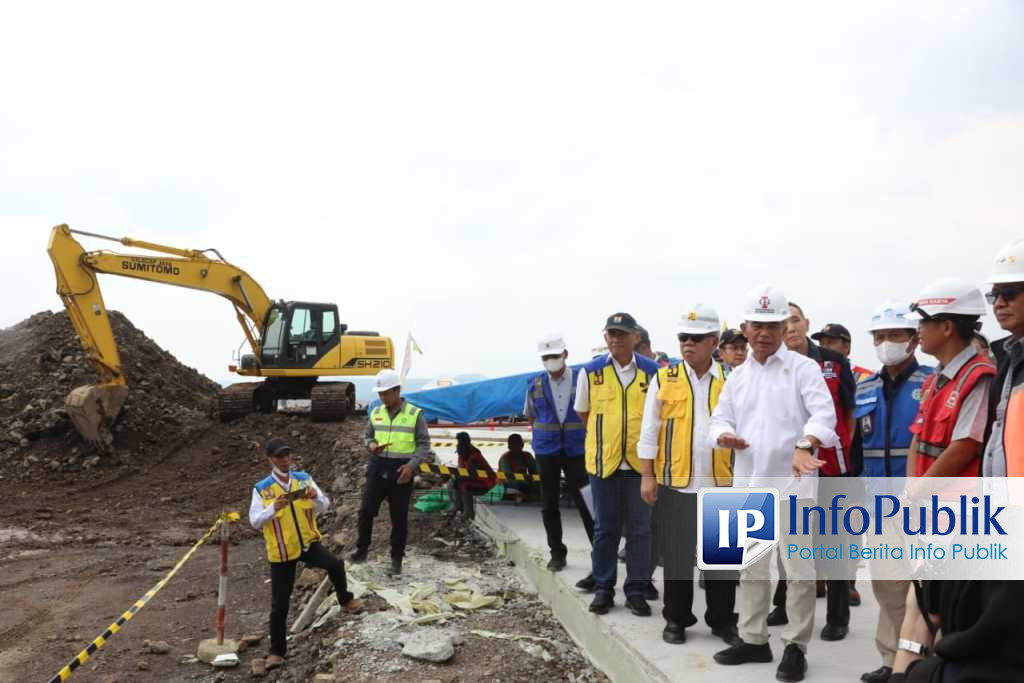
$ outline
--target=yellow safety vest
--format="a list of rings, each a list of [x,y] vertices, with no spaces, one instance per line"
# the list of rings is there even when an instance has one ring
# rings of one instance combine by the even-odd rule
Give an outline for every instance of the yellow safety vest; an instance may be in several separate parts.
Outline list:
[[[689,486],[692,473],[694,412],[697,408],[694,401],[693,389],[685,365],[681,363],[660,369],[658,373],[659,387],[657,397],[661,404],[660,415],[659,446],[654,465],[655,474],[659,484],[680,488]],[[712,453],[712,472],[716,486],[732,486],[732,465],[733,453],[731,449],[713,448]],[[712,374],[707,411],[710,416],[718,402],[725,380]],[[704,405],[698,408],[704,411]]]
[[[644,399],[651,376],[638,366],[633,380],[627,387],[623,387],[611,361],[600,368],[587,372],[590,404],[585,445],[586,468],[589,474],[605,479],[616,473],[624,459],[636,473],[642,469],[636,452],[641,428]]]
[[[378,454],[381,457],[409,457],[416,451],[415,434],[415,428],[421,409],[404,400],[403,406],[392,420],[387,409],[383,404],[374,409],[371,416],[371,421],[374,431],[374,441],[387,447]]]
[[[272,563],[276,563],[297,560],[303,551],[321,538],[316,522],[315,502],[311,499],[304,498],[294,501],[277,511],[272,520],[262,526],[268,560]],[[262,500],[264,508],[273,505],[276,498],[287,493],[272,475],[256,484],[256,489]],[[291,472],[288,491],[295,491],[310,484],[312,479],[304,472]]]

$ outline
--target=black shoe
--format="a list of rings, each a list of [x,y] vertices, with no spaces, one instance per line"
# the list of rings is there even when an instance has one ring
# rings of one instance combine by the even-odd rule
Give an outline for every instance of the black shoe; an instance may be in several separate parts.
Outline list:
[[[349,561],[354,564],[359,564],[364,563],[367,559],[368,553],[366,549],[358,549],[349,556]]]
[[[807,668],[807,664],[805,656],[802,650],[795,644],[790,644],[785,647],[784,653],[776,674],[776,679],[780,681],[789,682],[803,681]]]
[[[658,589],[654,585],[653,581],[649,581],[644,589],[643,596],[646,600],[651,601],[657,601],[660,595]]]
[[[767,626],[779,626],[788,624],[788,616],[784,607],[780,606],[775,608],[767,615]]]
[[[559,555],[553,554],[547,564],[547,568],[549,571],[556,572],[560,571],[566,567],[566,559],[564,555]]]
[[[398,576],[402,574],[402,558],[392,558],[391,563],[391,568],[389,574],[391,576]]]
[[[836,641],[843,640],[848,634],[849,630],[848,626],[832,624],[826,624],[822,630],[820,636],[823,641]]]
[[[720,665],[738,665],[748,663],[767,663],[774,659],[769,644],[755,645],[749,644],[740,639],[737,643],[722,651],[715,653],[714,660]]]
[[[713,627],[711,630],[712,635],[719,638],[728,645],[734,645],[741,641],[736,624],[731,623],[723,626]]]
[[[677,622],[667,621],[662,634],[663,639],[666,643],[673,644],[682,644],[686,642],[686,637],[685,628]]]
[[[575,583],[575,587],[586,593],[594,592],[597,585],[592,573]]]
[[[590,612],[601,615],[606,614],[614,604],[613,595],[607,591],[597,591],[589,607]]]
[[[862,674],[860,680],[869,683],[887,683],[892,675],[893,671],[891,667],[883,666],[873,671]]]
[[[651,616],[652,612],[649,605],[642,595],[632,595],[626,597],[626,605],[634,616],[643,617]]]

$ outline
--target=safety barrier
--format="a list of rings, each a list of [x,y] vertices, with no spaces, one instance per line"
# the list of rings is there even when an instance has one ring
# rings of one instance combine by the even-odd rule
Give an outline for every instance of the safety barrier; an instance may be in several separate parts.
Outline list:
[[[59,683],[67,680],[77,668],[86,663],[92,654],[102,647],[112,636],[156,595],[192,556],[198,548],[206,542],[218,529],[224,523],[236,522],[240,518],[238,512],[228,512],[222,514],[205,534],[186,552],[170,571],[126,611],[99,636],[95,639],[47,682],[50,683]]]
[[[422,462],[419,466],[420,471],[426,473],[432,473],[449,476],[457,476],[465,478],[472,478],[487,479],[491,477],[492,473],[485,470],[475,470],[471,472],[468,468],[452,467],[441,465],[435,465]],[[526,475],[518,473],[514,473],[511,475],[499,471],[493,473],[493,476],[500,482],[513,481],[533,481],[540,482],[540,476],[535,474],[533,475]]]

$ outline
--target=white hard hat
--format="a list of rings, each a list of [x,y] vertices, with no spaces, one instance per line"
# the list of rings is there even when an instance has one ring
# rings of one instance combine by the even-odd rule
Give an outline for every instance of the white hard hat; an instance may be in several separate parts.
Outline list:
[[[880,330],[899,329],[916,330],[918,321],[907,317],[910,313],[908,305],[894,300],[888,300],[875,310],[871,317],[868,331],[872,332]]]
[[[563,338],[561,334],[549,334],[542,338],[537,344],[537,352],[540,357],[552,355],[559,355],[567,349]]]
[[[681,315],[677,328],[677,333],[699,334],[718,333],[720,329],[720,322],[718,314],[714,309],[702,304],[697,304]]]
[[[744,312],[745,320],[755,322],[781,322],[786,320],[790,315],[788,299],[780,289],[768,284],[761,284],[749,291],[744,302]]]
[[[401,386],[401,379],[398,373],[392,369],[384,369],[379,372],[375,379],[374,391],[379,393]]]
[[[910,316],[922,319],[940,314],[970,316],[982,316],[986,311],[985,303],[981,293],[977,288],[957,278],[943,278],[927,286],[916,298],[910,306]]]
[[[992,274],[986,279],[986,283],[992,284],[1024,282],[1024,239],[1017,239],[1007,245],[1000,250],[996,257]]]

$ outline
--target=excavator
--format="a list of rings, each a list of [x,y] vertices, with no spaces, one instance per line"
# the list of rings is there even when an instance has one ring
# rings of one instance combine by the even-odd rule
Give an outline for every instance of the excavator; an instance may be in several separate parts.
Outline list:
[[[273,301],[248,273],[225,260],[216,249],[183,249],[125,237],[121,238],[76,230],[63,223],[52,228],[47,251],[56,272],[57,291],[87,355],[100,378],[97,384],[77,387],[66,396],[65,407],[76,430],[87,441],[105,450],[113,443],[112,428],[129,393],[118,350],[99,285],[98,274],[109,274],[211,292],[230,301],[251,353],[241,355],[237,365],[229,365],[229,370],[245,377],[263,377],[262,381],[234,383],[219,392],[218,400],[219,420],[228,421],[254,411],[272,413],[281,399],[309,399],[312,420],[320,422],[342,421],[355,405],[355,387],[350,381],[320,381],[324,378],[374,375],[394,365],[392,340],[375,332],[353,331],[339,321],[337,304],[299,301]],[[107,240],[160,255],[122,254],[104,250],[85,251],[74,235]]]

